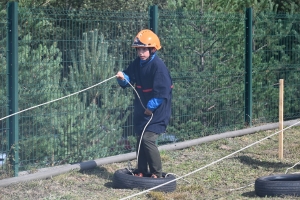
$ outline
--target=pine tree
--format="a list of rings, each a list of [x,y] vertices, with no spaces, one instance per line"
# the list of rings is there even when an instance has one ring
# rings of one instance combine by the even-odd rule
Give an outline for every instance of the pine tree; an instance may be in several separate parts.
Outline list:
[[[67,114],[53,122],[58,126],[59,142],[58,155],[63,155],[62,152],[69,155],[68,161],[79,161],[108,156],[117,154],[114,151],[123,133],[122,127],[131,111],[127,109],[131,103],[131,95],[128,96],[117,84],[115,80],[111,80],[99,86],[81,93],[74,98],[70,98],[69,107],[59,111]],[[108,52],[108,43],[104,41],[103,35],[98,33],[98,30],[95,30],[83,33],[83,38],[78,48],[71,51],[72,64],[69,68],[69,77],[63,81],[63,86],[68,93],[73,93],[93,85],[110,77],[116,73],[116,71],[121,69],[122,59],[113,57]]]
[[[45,45],[39,44],[36,48],[32,48],[30,44],[33,40],[30,34],[24,36],[19,45],[19,76],[18,80],[19,84],[19,104],[20,110],[28,109],[28,108],[42,104],[61,97],[64,95],[59,86],[62,67],[61,62],[62,62],[61,53],[54,42],[49,48]],[[61,105],[60,102],[52,102],[54,103],[44,105],[19,114],[19,123],[20,159],[24,165],[31,163],[48,164],[53,157],[54,150],[53,147],[56,133],[55,128],[50,122],[56,110],[60,110]]]
[[[7,105],[6,84],[6,75],[7,77],[6,68],[6,54],[7,52],[5,48],[6,46],[6,38],[5,40],[6,34],[6,26],[1,26],[0,29],[0,100],[1,104],[0,111],[1,114],[0,117],[5,117],[7,109],[6,105]],[[5,125],[5,121],[4,120],[0,121],[0,159],[2,151],[5,151],[6,147],[6,142]],[[5,24],[6,14],[5,8],[3,8],[0,4],[0,18],[1,23]]]
[[[86,91],[35,109],[20,115],[21,119],[20,156],[21,160],[29,160],[34,158],[37,165],[51,165],[74,162],[98,158],[116,154],[118,149],[118,142],[121,138],[123,132],[122,127],[130,112],[127,108],[129,107],[131,100],[131,95],[127,95],[117,84],[115,80],[109,80],[111,81]],[[96,30],[88,33],[84,33],[82,43],[79,45],[80,49],[71,51],[73,64],[69,68],[70,72],[69,77],[64,79],[60,84],[60,74],[62,69],[61,62],[61,52],[56,48],[54,43],[49,49],[42,45],[35,49],[31,49],[29,45],[20,46],[20,68],[22,72],[20,76],[20,92],[21,102],[34,106],[51,100],[56,99],[72,94],[104,80],[115,73],[120,67],[121,59],[120,61],[108,54],[108,45],[104,40],[102,36]],[[23,38],[28,44],[32,39],[29,35]],[[28,167],[31,165],[23,161]]]
[[[295,21],[294,15],[286,14],[276,14],[267,12],[265,13],[258,13],[255,15],[253,48],[253,102],[259,102],[253,105],[254,120],[258,120],[260,122],[270,122],[278,120],[278,95],[279,91],[278,87],[279,79],[285,79],[285,100],[285,119],[293,119],[293,113],[299,113],[299,107],[297,99],[299,99],[298,88],[295,84],[299,79],[298,70],[296,70],[298,67],[299,59],[297,55],[299,51],[299,27]]]
[[[244,62],[243,58],[244,50],[243,36],[244,32],[244,22],[239,14],[226,14],[190,12],[181,11],[183,12],[176,12],[174,19],[169,16],[161,20],[162,25],[160,30],[160,34],[168,37],[162,37],[162,44],[165,44],[162,53],[162,57],[165,61],[170,69],[174,81],[173,116],[168,131],[175,134],[180,138],[188,139],[215,133],[220,132],[229,127],[240,126],[243,124],[242,118],[243,102],[243,82]],[[165,16],[163,12],[161,15]]]

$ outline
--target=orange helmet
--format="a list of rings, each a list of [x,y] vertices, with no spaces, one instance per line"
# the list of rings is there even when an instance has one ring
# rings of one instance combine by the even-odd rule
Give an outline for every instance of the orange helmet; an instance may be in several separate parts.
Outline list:
[[[132,46],[133,47],[137,48],[140,47],[153,47],[157,50],[161,49],[160,41],[158,37],[155,33],[148,29],[144,29],[139,32],[134,39]]]

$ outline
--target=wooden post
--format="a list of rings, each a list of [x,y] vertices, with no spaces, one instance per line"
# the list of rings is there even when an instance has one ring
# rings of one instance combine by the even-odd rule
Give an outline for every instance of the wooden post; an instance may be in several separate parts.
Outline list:
[[[281,132],[279,134],[279,159],[282,160],[283,158],[283,117],[284,97],[284,80],[282,79],[280,79],[279,86],[279,130],[281,130]]]

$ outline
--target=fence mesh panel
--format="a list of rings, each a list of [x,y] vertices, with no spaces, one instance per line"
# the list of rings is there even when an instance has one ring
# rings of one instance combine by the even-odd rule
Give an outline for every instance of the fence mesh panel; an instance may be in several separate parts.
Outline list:
[[[131,88],[121,89],[115,80],[111,80],[83,92],[77,92],[114,76],[117,71],[125,68],[137,55],[131,45],[133,38],[137,32],[148,27],[150,18],[148,12],[103,12],[88,10],[69,10],[30,8],[19,8],[19,109],[22,110],[69,95],[69,97],[19,114],[19,142],[20,170],[24,170],[77,162],[135,151],[135,137],[132,119],[133,108],[132,104],[133,92]],[[163,48],[158,53],[169,69],[174,82],[172,113],[172,117],[166,133],[162,134],[158,141],[159,145],[170,142],[176,142],[244,128],[245,92],[245,14],[206,13],[160,10],[158,17],[158,34]],[[280,78],[285,79],[285,120],[299,118],[299,24],[300,16],[296,15],[264,13],[254,14],[253,33],[253,111],[252,122],[254,126],[264,123],[278,121],[278,83]],[[6,91],[6,12],[0,12],[1,19],[0,38],[0,60],[1,64],[0,83],[1,116],[5,117],[7,108]],[[5,121],[1,121],[0,160],[7,151]]]
[[[231,15],[225,14],[215,14],[191,12],[176,12],[160,11],[159,16],[159,34],[165,46],[162,51],[162,56],[171,71],[175,83],[174,86],[173,115],[169,131],[176,134],[179,140],[182,140],[201,137],[207,135],[216,134],[225,131],[243,127],[243,107],[244,102],[243,98],[244,90],[243,86],[244,80],[244,16],[240,14]],[[228,31],[228,27],[233,27],[229,30]]]
[[[19,16],[20,32],[19,54],[20,80],[20,109],[24,109],[77,92],[115,75],[118,70],[122,70],[135,56],[135,51],[131,48],[132,34],[146,27],[148,22],[148,15],[144,13],[122,13],[87,11],[42,9],[30,9],[20,8]],[[114,155],[123,152],[133,151],[133,147],[129,146],[123,149],[125,138],[132,134],[131,107],[132,92],[124,91],[117,85],[116,80],[111,81],[86,91],[47,105],[20,114],[20,156],[23,168],[50,166],[81,161]]]
[[[284,79],[284,119],[286,120],[298,118],[300,117],[299,108],[300,104],[299,99],[299,60],[300,62],[299,35],[300,29],[299,24],[300,16],[296,14],[291,15],[287,14],[261,13],[253,15],[255,18],[253,40],[253,120],[259,123],[274,122],[278,121],[279,115],[278,109],[279,101],[279,79]]]
[[[6,36],[7,28],[6,13],[5,9],[1,9],[3,10],[0,10],[0,87],[0,103],[1,101],[0,108],[0,112],[1,112],[0,116],[1,118],[6,116],[8,101],[7,103],[6,90],[6,80],[7,76],[6,69]],[[6,121],[4,121],[6,120],[0,121],[0,169],[3,169],[4,165],[3,166],[6,157],[7,151],[7,144],[6,125]]]

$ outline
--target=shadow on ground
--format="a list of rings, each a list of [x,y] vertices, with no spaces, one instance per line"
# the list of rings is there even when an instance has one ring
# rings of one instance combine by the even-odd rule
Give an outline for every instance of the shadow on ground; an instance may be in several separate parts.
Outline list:
[[[112,180],[113,174],[113,173],[107,171],[107,169],[103,167],[99,166],[96,167],[91,169],[84,170],[80,170],[81,173],[90,175],[94,175],[98,177],[99,178],[105,179],[108,180]]]
[[[239,156],[234,158],[235,159],[239,160],[241,163],[246,164],[250,166],[255,169],[260,168],[258,167],[267,168],[271,168],[276,172],[284,173],[284,171],[288,168],[292,166],[290,164],[279,162],[281,161],[275,162],[263,161],[255,159],[251,158],[253,157],[245,156]]]
[[[105,187],[110,188],[114,188],[113,182],[111,181],[112,182],[108,182],[104,184]]]
[[[255,193],[255,191],[250,191],[252,192],[246,192],[242,194],[243,197],[252,198],[257,198],[258,197]]]

